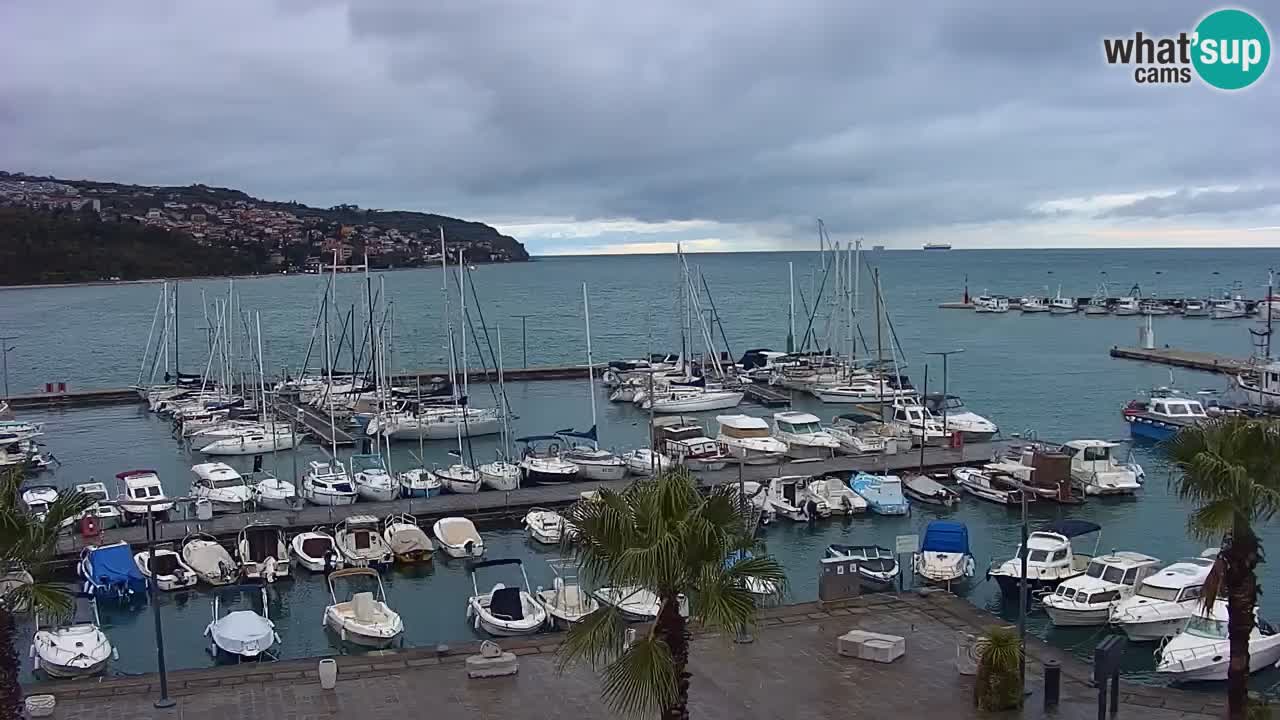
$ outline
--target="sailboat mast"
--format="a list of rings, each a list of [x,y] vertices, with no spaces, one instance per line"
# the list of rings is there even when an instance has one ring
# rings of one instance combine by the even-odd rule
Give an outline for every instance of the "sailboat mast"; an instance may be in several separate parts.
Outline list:
[[[336,278],[338,258],[338,253],[335,248],[331,270],[330,295],[330,302],[325,305],[325,346],[328,369],[328,389],[326,395],[330,428],[331,452],[333,458],[337,460],[336,428],[334,416],[333,377],[333,364],[336,359],[329,355],[331,330],[329,324],[329,317],[328,306],[336,304]]]
[[[498,374],[499,392],[502,402],[502,423],[501,427],[502,433],[501,439],[503,459],[509,461],[513,454],[510,447],[509,414],[509,406],[505,392],[504,375],[504,360],[501,335],[501,328],[499,324],[496,328],[498,362]]]
[[[884,402],[884,394],[885,378],[883,373],[880,368],[880,364],[883,358],[882,351],[881,321],[879,283],[878,267],[874,270],[873,277],[873,284],[875,291],[875,313],[877,326],[876,331],[877,353],[877,359],[876,370],[879,375],[877,379],[877,385],[879,389],[880,403],[883,418]]]
[[[787,340],[787,353],[794,352],[795,348],[795,302],[794,271],[793,262],[789,261],[788,264],[789,288],[789,320]]]
[[[846,260],[848,268],[846,275],[846,305],[848,336],[848,354],[851,367],[856,360],[856,339],[857,335],[854,317],[854,304],[857,291],[857,275],[858,271],[855,261],[855,247],[860,249],[862,240],[858,239],[854,244],[846,249]]]
[[[178,291],[179,283],[175,280],[174,284],[173,305],[173,324],[172,328],[173,332],[174,363],[175,379],[176,384],[179,380],[181,375],[180,368],[178,320]]]
[[[591,412],[592,429],[595,430],[597,423],[596,401],[594,393],[594,372],[591,339],[591,332],[587,283],[583,282],[582,287],[585,326],[586,332],[586,347],[589,388],[589,397]],[[598,449],[598,441],[593,440],[593,446]]]

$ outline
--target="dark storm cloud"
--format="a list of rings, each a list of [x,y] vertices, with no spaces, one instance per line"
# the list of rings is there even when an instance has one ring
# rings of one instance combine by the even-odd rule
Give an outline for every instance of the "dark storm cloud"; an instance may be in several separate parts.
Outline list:
[[[869,4],[833,2],[534,2],[515,0],[435,3],[418,0],[231,0],[221,3],[92,3],[81,0],[8,0],[0,10],[0,139],[0,167],[151,183],[205,182],[237,186],[264,197],[427,209],[480,218],[573,217],[582,220],[629,217],[646,221],[709,220],[732,224],[809,227],[817,214],[838,230],[874,234],[949,224],[1053,219],[1061,213],[1037,209],[1055,199],[1173,189],[1178,199],[1112,210],[1110,217],[1169,217],[1186,213],[1242,213],[1261,206],[1194,192],[1206,186],[1280,187],[1274,166],[1280,142],[1273,130],[1278,84],[1273,76],[1246,92],[1227,95],[1200,86],[1142,87],[1102,59],[1102,37],[1189,29],[1206,8],[1191,2],[1089,4],[1004,2]]]
[[[1280,187],[1264,187],[1250,189],[1228,190],[1208,190],[1193,192],[1182,190],[1170,194],[1147,196],[1101,213],[1100,217],[1163,218],[1200,214],[1227,214],[1240,211],[1258,210],[1280,206]]]

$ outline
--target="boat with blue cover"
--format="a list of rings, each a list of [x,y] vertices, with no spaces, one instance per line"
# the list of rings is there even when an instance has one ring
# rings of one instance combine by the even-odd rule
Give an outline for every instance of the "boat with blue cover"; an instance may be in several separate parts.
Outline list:
[[[878,476],[858,471],[850,480],[850,488],[866,501],[871,512],[883,515],[906,515],[909,510],[909,504],[903,492],[901,479],[895,475]]]
[[[949,586],[968,580],[974,575],[975,561],[970,550],[967,526],[962,522],[946,520],[934,520],[927,524],[919,552],[913,556],[914,572],[929,582]]]
[[[84,591],[101,599],[125,599],[135,594],[143,594],[146,589],[146,580],[137,565],[129,545],[123,541],[114,544],[98,547],[87,547],[82,552],[78,567],[79,574],[84,578]]]

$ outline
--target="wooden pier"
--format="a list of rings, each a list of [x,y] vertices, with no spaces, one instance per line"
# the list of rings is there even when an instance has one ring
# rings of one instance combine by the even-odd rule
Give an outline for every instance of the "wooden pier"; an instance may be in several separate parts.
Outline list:
[[[14,395],[7,398],[12,409],[37,409],[76,406],[141,403],[142,399],[136,390],[129,388],[116,388],[112,389],[82,390]]]
[[[281,525],[290,533],[305,531],[317,526],[331,526],[353,515],[370,515],[381,518],[393,513],[407,512],[415,516],[429,534],[432,522],[442,517],[462,515],[482,526],[509,523],[517,520],[534,507],[564,507],[579,500],[583,492],[603,488],[622,490],[636,478],[605,482],[578,482],[561,485],[528,487],[505,493],[487,490],[474,494],[445,494],[429,498],[414,498],[378,503],[364,502],[338,507],[307,505],[295,510],[220,514],[207,521],[176,517],[158,525],[158,543],[178,542],[190,532],[209,533],[225,543],[232,543],[242,527],[255,522]],[[782,475],[818,475],[828,472],[902,472],[916,469],[920,463],[919,448],[913,451],[887,455],[839,457],[827,460],[808,460],[769,465],[744,465],[741,469],[741,479],[759,481]],[[986,463],[1008,446],[1008,441],[967,444],[963,449],[927,448],[924,454],[925,470]],[[57,553],[64,561],[74,558],[86,544],[98,545],[123,541],[139,547],[146,542],[145,529],[141,525],[105,530],[101,536],[88,541],[77,534],[62,537]],[[738,482],[739,466],[731,466],[719,471],[695,473],[703,487]]]
[[[294,400],[276,396],[275,407],[277,417],[287,418],[301,425],[312,438],[326,446],[336,445],[343,446],[354,445],[356,438],[345,426],[345,421],[340,424],[336,423],[331,427],[329,416],[310,406],[298,404]]]
[[[1212,353],[1183,350],[1168,347],[1151,349],[1113,346],[1110,351],[1110,357],[1148,362],[1209,372],[1232,375],[1258,368],[1254,360],[1237,358]]]
[[[774,386],[757,383],[744,385],[744,390],[746,398],[757,404],[767,407],[786,406],[790,405],[792,401],[789,391]]]

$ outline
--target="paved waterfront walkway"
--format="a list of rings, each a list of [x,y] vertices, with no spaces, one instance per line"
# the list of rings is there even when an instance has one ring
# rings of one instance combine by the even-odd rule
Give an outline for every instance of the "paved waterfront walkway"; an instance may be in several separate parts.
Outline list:
[[[972,705],[972,678],[958,675],[954,665],[957,631],[976,632],[998,620],[951,595],[871,595],[837,605],[799,604],[768,610],[752,644],[737,645],[717,636],[701,635],[692,643],[692,717],[713,720],[835,718],[1055,718],[1079,720],[1096,717],[1096,691],[1086,686],[1088,668],[1066,654],[1030,637],[1029,684],[1033,692],[1024,711],[997,715],[978,713]],[[151,706],[158,693],[157,677],[41,684],[37,689],[59,695],[57,717],[69,720],[132,720],[144,717],[183,720],[313,720],[373,718],[544,720],[551,717],[606,718],[614,716],[600,701],[600,679],[587,668],[556,674],[554,653],[560,636],[550,635],[501,643],[521,657],[518,676],[468,681],[462,663],[475,646],[454,648],[442,653],[423,649],[339,658],[339,684],[334,692],[319,689],[315,659],[174,673],[170,680],[177,707],[158,711]],[[1222,716],[1222,694],[1122,685],[1121,717],[1149,720],[1198,719]],[[835,637],[856,627],[906,636],[907,655],[888,666],[838,656]],[[1062,703],[1051,717],[1042,712],[1041,662],[1055,658],[1063,667]]]

